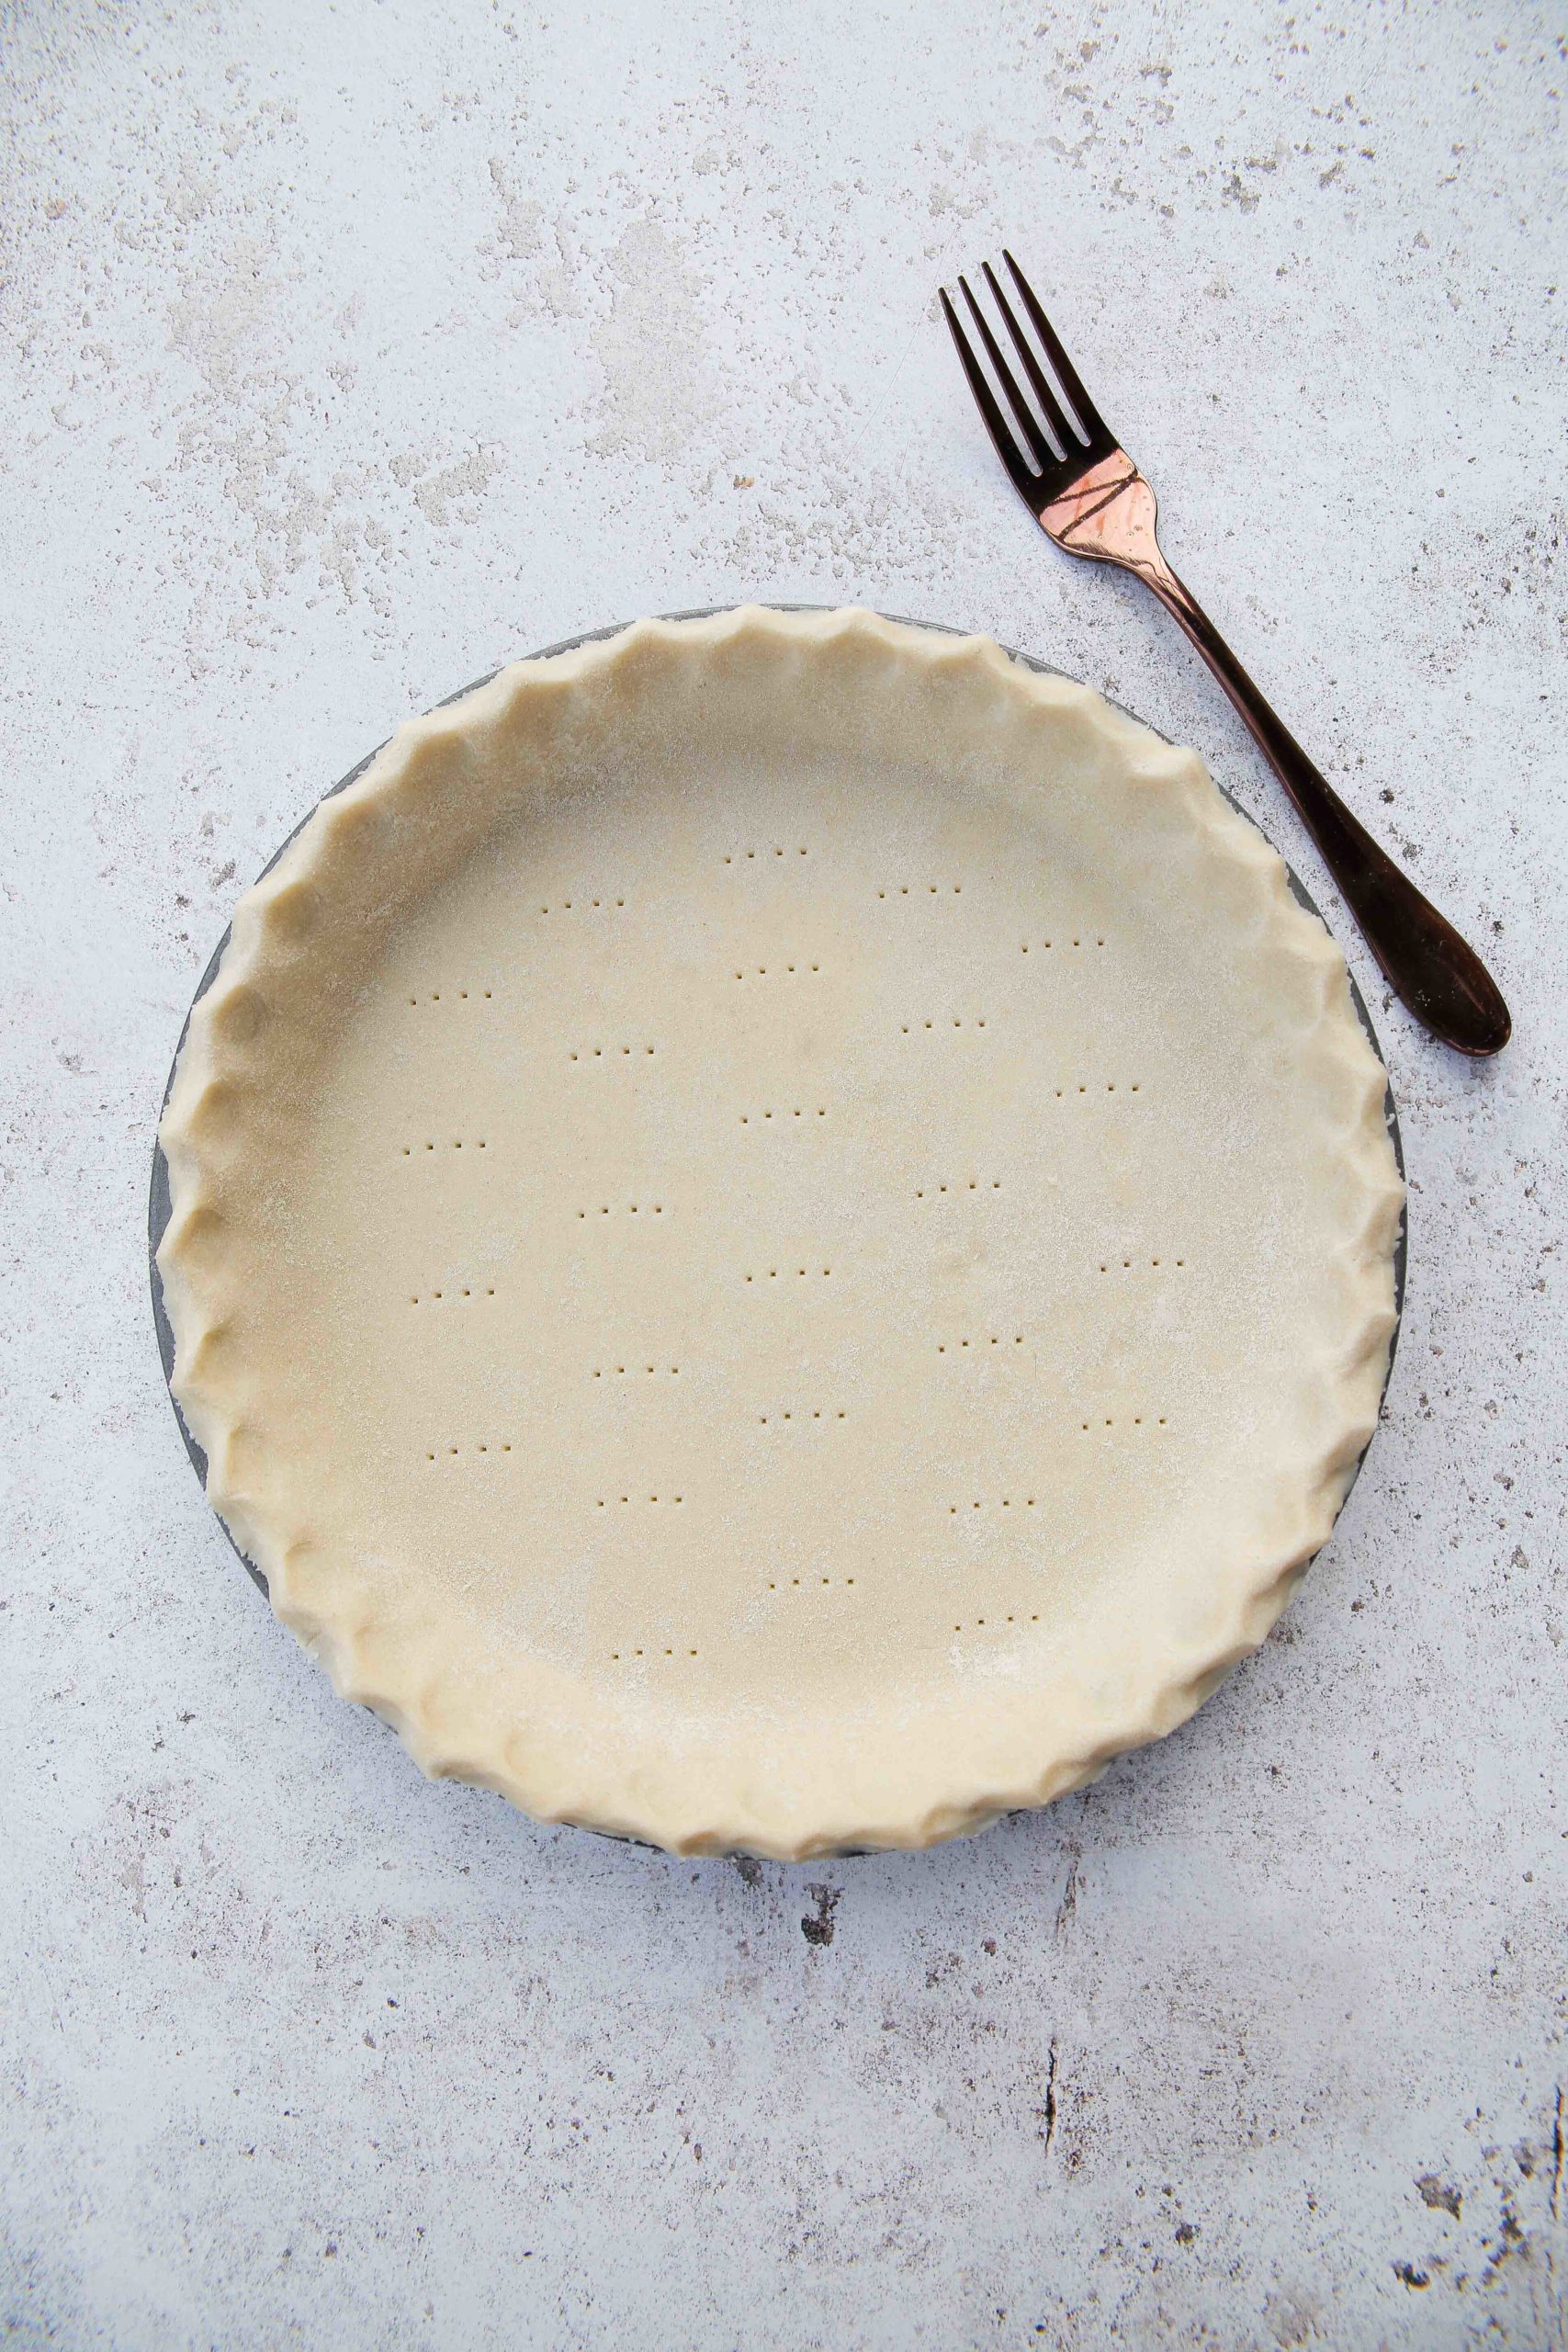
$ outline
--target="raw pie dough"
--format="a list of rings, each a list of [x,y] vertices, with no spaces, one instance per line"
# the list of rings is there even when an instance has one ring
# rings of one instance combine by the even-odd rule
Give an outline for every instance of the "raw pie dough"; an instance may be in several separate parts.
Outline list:
[[[953,639],[855,611],[802,617],[752,607],[696,623],[640,623],[605,643],[511,668],[459,702],[407,725],[241,901],[218,976],[194,1012],[162,1131],[174,1202],[159,1260],[176,1341],[175,1396],[209,1461],[208,1492],[288,1623],[349,1694],[390,1718],[424,1770],[490,1784],[532,1813],[701,1851],[739,1848],[780,1857],[942,1839],[1088,1781],[1114,1754],[1176,1726],[1267,1631],[1332,1522],[1376,1417],[1393,1318],[1393,1254],[1402,1194],[1383,1114],[1384,1075],[1354,1015],[1340,953],[1203,769],[1078,684],[1025,671],[987,639]]]

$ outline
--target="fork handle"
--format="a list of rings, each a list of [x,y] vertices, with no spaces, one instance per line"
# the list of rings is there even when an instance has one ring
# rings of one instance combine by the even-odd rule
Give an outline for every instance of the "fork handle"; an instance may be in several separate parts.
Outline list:
[[[1509,1039],[1512,1022],[1504,997],[1477,955],[1359,823],[1294,739],[1190,593],[1162,558],[1138,565],[1139,575],[1172,615],[1221,684],[1298,809],[1391,987],[1431,1034],[1459,1051],[1478,1057],[1496,1054]]]

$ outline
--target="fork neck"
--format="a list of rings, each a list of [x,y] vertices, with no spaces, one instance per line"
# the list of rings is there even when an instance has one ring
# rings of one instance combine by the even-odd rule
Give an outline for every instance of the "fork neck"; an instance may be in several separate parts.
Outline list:
[[[1061,548],[1077,556],[1111,563],[1138,575],[1171,614],[1237,704],[1248,726],[1270,758],[1277,760],[1284,747],[1295,748],[1201,606],[1163,555],[1156,537],[1157,504],[1153,489],[1126,453],[1118,447],[1040,512],[1040,525]]]
[[[1196,616],[1199,609],[1163,556],[1156,539],[1157,509],[1155,492],[1127,454],[1118,447],[1095,464],[1041,511],[1038,519],[1043,530],[1066,551],[1084,558],[1110,562],[1137,573],[1186,625],[1188,614]]]

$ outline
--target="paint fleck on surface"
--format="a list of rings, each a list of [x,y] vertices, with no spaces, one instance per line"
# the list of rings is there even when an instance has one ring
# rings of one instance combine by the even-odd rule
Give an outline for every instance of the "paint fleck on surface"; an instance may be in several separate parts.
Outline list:
[[[816,1948],[825,1948],[833,1942],[835,1931],[834,1917],[842,1891],[815,1883],[808,1890],[815,1905],[815,1910],[801,1918],[801,1930],[807,1942]]]

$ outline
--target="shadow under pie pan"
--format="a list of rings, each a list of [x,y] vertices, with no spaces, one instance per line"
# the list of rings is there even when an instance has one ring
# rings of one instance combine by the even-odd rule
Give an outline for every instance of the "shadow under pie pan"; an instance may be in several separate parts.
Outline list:
[[[1115,1756],[1179,1724],[1269,1629],[1332,1526],[1375,1426],[1404,1297],[1404,1193],[1397,1124],[1368,1012],[1306,892],[1201,764],[1088,689],[982,639],[861,611],[751,606],[637,623],[547,648],[412,721],[325,797],[245,895],[197,989],[172,1071],[153,1165],[149,1232],[158,1340],[186,1449],[240,1555],[340,1690],[389,1719],[423,1770],[493,1787],[531,1814],[690,1853],[741,1850],[786,1859],[935,1842],[1088,1782]]]

